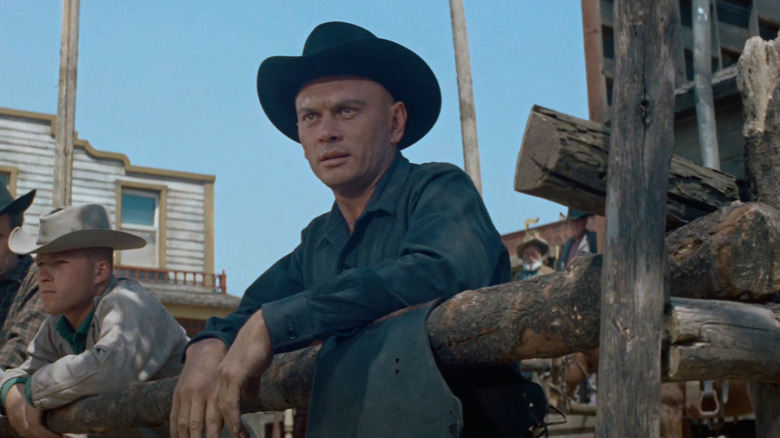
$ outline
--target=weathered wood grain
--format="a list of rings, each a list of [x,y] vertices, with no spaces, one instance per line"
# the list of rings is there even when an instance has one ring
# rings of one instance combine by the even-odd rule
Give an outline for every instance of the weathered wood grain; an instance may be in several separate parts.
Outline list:
[[[666,380],[700,380],[703,374],[714,380],[745,380],[745,376],[752,376],[751,381],[780,382],[780,328],[780,310],[748,304],[713,300],[696,300],[675,298],[670,314],[665,323],[669,344],[666,365]]]
[[[540,197],[597,215],[604,215],[605,207],[611,129],[603,125],[569,116],[546,108],[535,106],[530,113],[517,162],[514,187],[516,191]],[[681,157],[673,156],[669,173],[666,216],[668,228],[674,228],[712,212],[718,208],[740,199],[738,182],[735,177],[719,171],[706,168]]]
[[[616,60],[612,126],[610,140],[606,206],[606,247],[602,281],[596,437],[655,436],[660,435],[661,328],[666,290],[664,275],[664,231],[666,222],[668,178],[674,140],[674,49],[678,26],[674,18],[674,0],[628,0],[614,3]]]
[[[737,84],[742,96],[743,112],[745,122],[743,133],[745,140],[745,160],[748,195],[749,200],[764,202],[775,208],[780,208],[780,35],[773,41],[767,42],[757,37],[751,38],[746,44],[738,63]],[[749,386],[756,410],[756,428],[758,438],[780,436],[780,385],[761,384]]]

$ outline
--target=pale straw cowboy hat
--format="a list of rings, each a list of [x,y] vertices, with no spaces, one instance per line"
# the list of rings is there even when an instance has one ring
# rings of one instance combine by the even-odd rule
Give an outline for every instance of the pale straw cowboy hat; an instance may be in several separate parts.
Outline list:
[[[12,214],[22,212],[27,210],[31,204],[36,194],[36,190],[33,190],[18,198],[14,199],[7,188],[5,184],[0,183],[0,215],[5,214]]]
[[[522,252],[527,246],[534,245],[538,248],[541,254],[542,258],[546,257],[548,253],[549,249],[549,245],[546,240],[534,234],[535,235],[527,235],[519,245],[517,245],[516,250],[518,257],[522,257]]]
[[[58,208],[41,217],[38,238],[26,233],[19,227],[15,228],[8,239],[8,246],[14,253],[21,254],[35,253],[40,254],[87,248],[111,248],[117,250],[136,249],[146,245],[146,241],[142,238],[126,232],[111,229],[111,222],[105,207],[98,204],[84,205]]]

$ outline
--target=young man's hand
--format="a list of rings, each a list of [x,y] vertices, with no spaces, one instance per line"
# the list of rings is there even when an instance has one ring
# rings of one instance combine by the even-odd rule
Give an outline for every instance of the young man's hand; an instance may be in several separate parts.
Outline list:
[[[221,417],[212,415],[216,411],[213,407],[215,401],[214,396],[217,379],[218,367],[227,352],[227,348],[221,340],[214,338],[209,338],[193,344],[187,349],[185,366],[178,380],[174,393],[172,407],[170,415],[170,433],[172,438],[202,438],[205,426],[218,432],[222,426]]]
[[[24,393],[25,385],[20,383],[12,386],[6,396],[6,412],[12,427],[22,436],[26,438],[59,438],[61,436],[51,431],[44,426],[42,420],[43,411],[37,409],[30,405],[27,400]]]

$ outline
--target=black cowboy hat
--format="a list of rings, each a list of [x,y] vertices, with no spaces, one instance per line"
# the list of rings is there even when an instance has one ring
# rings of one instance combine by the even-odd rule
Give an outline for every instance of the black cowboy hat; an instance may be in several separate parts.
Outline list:
[[[36,193],[35,189],[14,200],[6,186],[6,185],[0,182],[0,215],[5,214],[12,214],[26,211],[32,203]]]
[[[303,85],[317,78],[336,75],[353,75],[368,78],[384,86],[396,100],[404,103],[409,115],[404,135],[398,145],[399,149],[410,146],[420,139],[432,128],[438,117],[441,106],[441,95],[437,79],[425,61],[409,49],[394,42],[377,37],[367,30],[352,24],[341,22],[327,22],[315,27],[307,39],[301,56],[278,56],[267,58],[259,67],[257,82],[258,95],[263,109],[273,124],[284,134],[299,143],[295,105],[295,97]]]

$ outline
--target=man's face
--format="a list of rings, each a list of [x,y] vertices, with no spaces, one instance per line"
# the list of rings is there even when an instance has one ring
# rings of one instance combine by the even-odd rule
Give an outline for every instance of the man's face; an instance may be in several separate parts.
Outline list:
[[[363,194],[379,180],[394,158],[397,144],[403,135],[406,118],[405,108],[401,102],[395,102],[389,92],[381,85],[371,80],[349,76],[335,76],[315,80],[302,87],[295,100],[298,122],[299,138],[310,166],[317,177],[336,193],[351,196]]]
[[[570,224],[571,235],[578,237],[584,235],[586,229],[588,217],[584,217],[571,221]]]
[[[523,249],[522,254],[522,258],[525,263],[533,262],[541,259],[541,253],[538,247],[534,245],[528,245]]]
[[[60,252],[40,254],[35,258],[39,269],[39,292],[45,312],[52,315],[64,315],[73,325],[75,321],[82,321],[92,308],[97,289],[98,277],[97,267],[98,261],[91,257],[88,250],[72,250]]]
[[[12,253],[8,246],[8,239],[12,230],[10,226],[10,217],[8,214],[0,215],[0,278],[14,267],[17,256],[13,253]]]

